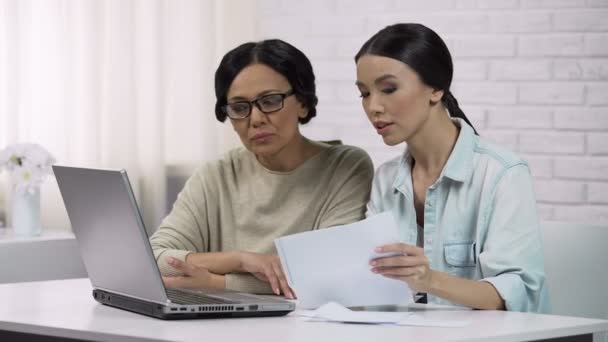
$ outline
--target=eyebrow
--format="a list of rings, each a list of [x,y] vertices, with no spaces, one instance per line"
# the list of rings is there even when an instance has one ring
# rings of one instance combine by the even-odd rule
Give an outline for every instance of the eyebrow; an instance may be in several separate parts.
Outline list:
[[[377,84],[385,80],[395,78],[397,77],[391,74],[385,74],[379,77],[374,80],[374,84]],[[358,86],[364,86],[363,82],[359,81],[357,81],[354,83]]]
[[[270,93],[277,92],[281,92],[280,90],[276,89],[270,89],[260,92],[259,95],[258,93],[254,99],[258,99],[260,97]],[[228,99],[228,101],[249,101],[248,98],[247,98],[243,96],[236,96]]]

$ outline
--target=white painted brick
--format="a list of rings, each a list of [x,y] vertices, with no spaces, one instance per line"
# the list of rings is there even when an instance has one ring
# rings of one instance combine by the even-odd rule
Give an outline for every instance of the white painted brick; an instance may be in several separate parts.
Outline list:
[[[597,59],[563,59],[555,60],[553,65],[554,71],[554,78],[562,80],[608,80],[608,59],[604,58]]]
[[[537,200],[544,203],[583,203],[585,200],[585,183],[578,181],[547,180],[542,180],[538,179],[534,181],[534,186],[536,194]]]
[[[587,140],[588,152],[592,155],[608,155],[608,133],[587,133]]]
[[[416,11],[442,10],[448,10],[454,6],[452,0],[427,0],[423,1],[415,0],[398,0],[394,2],[394,7],[395,11],[413,10]]]
[[[587,184],[587,200],[589,203],[600,204],[608,204],[608,183],[604,182],[592,182]]]
[[[282,14],[295,15],[300,15],[314,11],[314,13],[331,14],[335,13],[335,1],[319,0],[296,1],[290,0],[283,0],[281,5],[280,12],[275,10],[275,12],[266,12],[270,16],[277,15],[278,13]]]
[[[571,108],[566,108],[556,109],[554,116],[554,127],[560,129],[593,130],[608,130],[608,107],[586,108],[573,107]]]
[[[524,56],[577,56],[583,54],[583,36],[578,34],[553,34],[549,35],[527,35],[519,37],[518,50],[519,55]]]
[[[257,0],[257,4],[256,9],[258,10],[258,14],[264,16],[262,15],[267,15],[279,12],[281,9],[281,1],[279,0]]]
[[[561,11],[554,13],[553,17],[554,31],[577,32],[608,31],[608,10],[598,9],[594,9],[592,10],[570,11]]]
[[[499,130],[485,129],[483,130],[478,130],[480,136],[484,138],[491,142],[507,148],[513,151],[517,151],[518,149],[519,134],[517,132],[513,131]]]
[[[339,103],[349,104],[350,105],[354,105],[361,104],[360,92],[357,88],[354,83],[355,78],[353,73],[353,77],[348,81],[335,82],[336,92],[336,97],[335,101]]]
[[[515,55],[516,44],[515,37],[508,35],[478,35],[469,37],[463,36],[450,38],[451,44],[451,52],[454,57],[510,57]]]
[[[551,77],[551,60],[532,60],[512,59],[510,60],[504,60],[492,61],[490,64],[490,80],[549,80]]]
[[[464,104],[459,103],[460,108],[465,114],[476,130],[486,129],[486,109],[483,107]]]
[[[518,8],[519,4],[519,0],[478,0],[479,2],[479,7],[482,9],[513,9]]]
[[[585,7],[585,0],[521,0],[521,7],[525,9],[551,8],[580,8]]]
[[[489,24],[490,32],[505,33],[550,32],[551,28],[551,14],[548,12],[537,12],[523,13],[518,11],[518,12],[499,13],[490,15],[489,20]]]
[[[301,49],[312,60],[317,78],[318,116],[301,130],[310,138],[341,139],[346,143],[362,147],[370,154],[375,166],[402,153],[404,144],[397,147],[386,147],[367,121],[354,82],[356,77],[353,57],[363,43],[382,27],[399,22],[420,22],[437,31],[450,48],[454,61],[454,82],[452,89],[462,108],[484,139],[490,140],[518,152],[529,162],[535,184],[539,181],[538,212],[541,220],[595,220],[608,217],[608,151],[608,88],[608,31],[597,15],[608,11],[608,0],[431,0],[422,2],[414,0],[382,0],[375,2],[336,0],[315,0],[296,4],[289,0],[260,0],[257,39],[275,37],[284,39]],[[580,184],[585,184],[584,203],[580,202]]]
[[[579,224],[582,223],[594,225],[604,225],[608,223],[608,207],[604,206],[593,206],[588,205],[584,206],[559,206],[555,208],[554,215],[556,221],[565,221]]]
[[[275,38],[281,38],[289,40],[289,37],[296,35],[304,35],[310,32],[311,24],[310,17],[302,16],[265,16],[263,20],[258,20],[257,25],[257,34],[260,39]]]
[[[289,43],[293,45],[297,48],[301,50],[312,62],[318,59],[330,59],[336,57],[336,39],[330,38],[314,38],[298,36],[295,36],[289,39]]]
[[[348,36],[362,34],[367,24],[367,18],[364,16],[337,16],[316,15],[310,16],[311,20],[311,26],[309,34],[323,36]]]
[[[584,101],[584,86],[583,84],[567,82],[531,82],[529,83],[522,83],[519,87],[519,102],[523,104],[547,104],[551,105],[560,104],[582,104]]]
[[[481,81],[487,79],[487,62],[483,60],[460,59],[458,60],[454,60],[454,74],[453,79],[459,81]]]
[[[583,154],[585,151],[585,139],[584,134],[580,133],[541,131],[537,131],[535,132],[524,132],[520,133],[519,142],[520,151],[524,153],[566,154]]]
[[[336,88],[333,82],[327,81],[319,81],[317,78],[316,87],[316,94],[318,98],[320,104],[325,104],[329,105],[330,104],[335,103],[337,97]],[[318,75],[318,73],[315,69],[315,75]]]
[[[545,107],[500,107],[489,109],[487,113],[487,124],[489,128],[516,128],[520,129],[535,128],[551,128],[552,124],[552,110]]]
[[[337,0],[336,7],[336,11],[338,15],[343,14],[350,14],[371,13],[384,12],[390,9],[392,2],[391,0],[377,0],[373,1],[361,0]],[[331,1],[323,0],[324,2],[331,3]],[[307,3],[307,1],[302,1],[302,3]]]
[[[351,88],[356,89],[354,84],[356,76],[356,67],[354,62],[346,61],[326,61],[320,60],[316,62],[313,61],[313,67],[316,74],[317,79],[324,81],[328,80],[333,81],[351,81]]]
[[[585,55],[592,56],[608,56],[608,34],[601,33],[603,34],[589,34],[585,35],[584,42],[584,49]]]
[[[553,214],[554,209],[552,205],[538,204],[537,205],[537,213],[540,221],[550,221],[554,220],[554,212]]]
[[[590,7],[608,7],[608,0],[587,0],[587,5]]]
[[[345,105],[336,105],[321,103],[317,107],[317,116],[312,120],[323,125],[340,125],[345,124],[345,125],[365,127],[371,129],[372,127],[368,120],[363,108],[360,103],[356,103]]]
[[[362,46],[371,36],[371,34],[368,36],[364,36],[362,35],[355,38],[351,38],[345,37],[337,39],[335,48],[336,52],[336,57],[349,59],[348,60],[354,64],[354,58]]]
[[[473,33],[487,33],[488,23],[487,15],[482,12],[464,13],[426,12],[404,11],[403,13],[395,14],[375,15],[369,19],[369,25],[368,29],[374,32],[388,25],[396,23],[413,22],[422,24],[433,30],[444,39],[448,34]]]
[[[554,162],[554,175],[558,178],[576,179],[591,180],[608,180],[608,157],[583,157],[575,158],[571,157],[569,158],[556,158]]]
[[[515,104],[517,101],[517,87],[514,83],[502,82],[454,82],[451,88],[454,95],[461,104],[473,105],[486,104],[490,104],[494,105],[501,104]]]
[[[494,0],[456,0],[454,3],[454,7],[457,9],[516,9],[519,5],[518,0],[510,0],[506,1]]]
[[[595,83],[586,85],[587,91],[587,104],[592,105],[608,105],[608,81],[603,83]]]
[[[522,155],[522,159],[523,158],[528,162],[531,172],[534,178],[545,179],[549,179],[553,177],[553,161],[551,157],[540,156],[534,155]]]

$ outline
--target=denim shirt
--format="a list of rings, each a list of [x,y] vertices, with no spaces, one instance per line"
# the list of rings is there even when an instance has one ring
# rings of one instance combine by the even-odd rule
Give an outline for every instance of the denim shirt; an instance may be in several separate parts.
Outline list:
[[[494,286],[504,301],[508,311],[549,312],[548,290],[546,285],[541,237],[531,176],[527,163],[513,153],[491,144],[475,135],[471,127],[462,120],[452,119],[461,129],[453,150],[437,181],[427,189],[424,207],[424,252],[429,260],[431,269],[468,279],[487,281]],[[368,216],[391,210],[399,227],[402,241],[416,246],[417,230],[416,215],[414,207],[412,177],[412,157],[406,149],[405,154],[381,165],[376,173],[368,206]],[[427,302],[439,304],[454,304],[446,300],[429,294]]]

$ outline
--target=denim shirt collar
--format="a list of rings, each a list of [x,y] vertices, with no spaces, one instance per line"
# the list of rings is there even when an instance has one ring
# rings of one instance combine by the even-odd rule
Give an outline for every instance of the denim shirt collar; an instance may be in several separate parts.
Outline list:
[[[444,177],[448,178],[457,182],[465,182],[472,176],[473,170],[473,163],[474,151],[476,144],[477,138],[472,128],[463,120],[459,118],[452,118],[455,124],[461,128],[455,145],[437,181],[437,183]],[[400,161],[399,170],[392,187],[406,195],[412,194],[411,174],[412,158],[407,148]]]

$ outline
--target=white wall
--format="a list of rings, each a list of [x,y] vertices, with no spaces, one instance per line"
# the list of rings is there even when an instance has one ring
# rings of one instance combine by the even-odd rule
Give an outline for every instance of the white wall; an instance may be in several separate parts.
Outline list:
[[[317,76],[320,101],[318,116],[303,130],[308,136],[319,139],[340,138],[346,143],[361,146],[369,152],[376,165],[396,155],[401,148],[387,148],[368,124],[361,108],[355,85],[355,68],[353,57],[363,42],[382,27],[399,22],[420,22],[437,31],[447,42],[455,62],[454,94],[481,135],[510,147],[529,161],[534,175],[540,214],[543,220],[608,223],[608,1],[604,0],[357,0],[260,0],[258,7],[257,38],[283,38],[304,51],[312,61]]]

